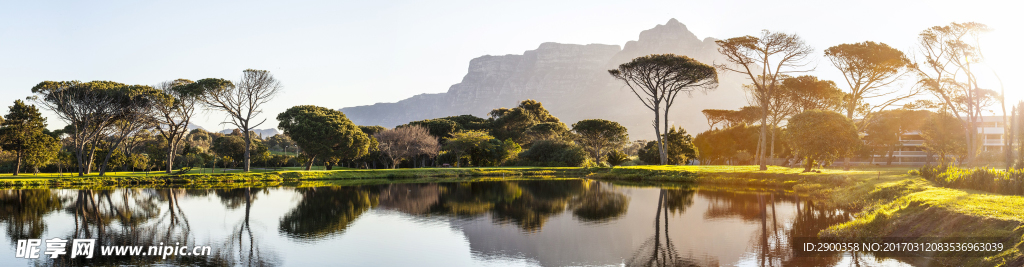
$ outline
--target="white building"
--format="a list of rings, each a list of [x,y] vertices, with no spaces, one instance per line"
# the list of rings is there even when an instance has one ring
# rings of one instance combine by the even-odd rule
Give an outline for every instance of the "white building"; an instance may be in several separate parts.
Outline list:
[[[924,149],[923,144],[924,140],[921,136],[919,131],[915,131],[904,134],[900,138],[902,145],[898,150],[893,152],[893,159],[892,164],[915,165],[921,165],[928,161],[928,152]],[[1004,133],[1004,124],[1002,116],[982,116],[980,124],[976,127],[982,142],[981,151],[1002,151],[1005,144]],[[888,159],[888,155],[876,155],[872,158],[862,158],[855,160],[861,164],[885,164]],[[937,161],[934,154],[931,162]]]

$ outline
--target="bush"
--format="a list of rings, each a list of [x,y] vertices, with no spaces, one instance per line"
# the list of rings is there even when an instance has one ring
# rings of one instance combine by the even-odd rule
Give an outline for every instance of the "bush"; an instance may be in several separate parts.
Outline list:
[[[542,140],[536,142],[527,150],[519,154],[520,165],[533,165],[553,167],[559,166],[570,167],[579,167],[584,165],[589,158],[588,154],[582,147],[570,142],[559,140]]]
[[[642,160],[636,159],[631,159],[629,160],[624,162],[620,165],[618,166],[633,166],[644,165],[644,163]]]
[[[944,165],[938,166],[925,166],[917,170],[910,171],[910,175],[918,175],[939,185],[944,187],[966,189],[971,189],[1003,194],[1024,195],[1024,170],[1017,169],[1013,169],[1006,171],[984,168],[978,168],[970,169],[954,167],[948,167]]]
[[[622,152],[618,150],[611,150],[613,151],[609,152],[606,158],[607,163],[612,166],[617,166],[627,161],[629,161],[629,156]]]

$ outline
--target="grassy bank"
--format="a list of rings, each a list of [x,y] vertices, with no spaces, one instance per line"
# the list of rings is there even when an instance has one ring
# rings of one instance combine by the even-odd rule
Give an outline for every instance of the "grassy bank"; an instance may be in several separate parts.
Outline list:
[[[911,242],[936,241],[928,237],[939,237],[944,240],[961,237],[995,237],[1007,249],[998,255],[987,257],[955,257],[963,254],[949,253],[936,254],[944,260],[950,266],[1024,266],[1024,256],[1022,252],[1024,237],[1024,197],[940,187],[928,180],[915,176],[909,176],[904,179],[854,187],[852,192],[836,193],[834,198],[842,201],[857,198],[865,205],[852,221],[831,227],[819,234],[824,237],[854,240],[864,240],[864,238],[909,237]]]
[[[327,171],[308,171],[292,170],[253,172],[246,173],[235,171],[223,173],[195,173],[180,175],[171,175],[165,174],[144,176],[137,173],[125,173],[103,176],[89,175],[84,177],[68,176],[60,178],[41,176],[25,176],[0,178],[0,189],[49,188],[73,188],[107,186],[177,186],[200,187],[221,186],[235,184],[260,184],[305,181],[402,179],[437,178],[550,176],[564,176],[568,175],[583,176],[592,173],[594,169],[545,167],[516,167],[512,168],[428,168],[406,169],[375,169],[371,170],[355,169],[342,169]]]

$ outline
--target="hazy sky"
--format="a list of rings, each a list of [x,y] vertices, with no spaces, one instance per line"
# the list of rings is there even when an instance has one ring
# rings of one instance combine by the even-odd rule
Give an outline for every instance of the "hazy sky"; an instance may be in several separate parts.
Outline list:
[[[264,109],[268,122],[259,128],[276,128],[275,115],[294,105],[310,104],[333,108],[397,101],[421,93],[442,93],[464,76],[470,59],[483,55],[520,54],[544,42],[620,44],[637,39],[640,32],[675,17],[699,37],[726,38],[758,33],[761,28],[798,34],[819,51],[838,44],[873,40],[911,53],[918,33],[930,26],[969,21],[983,22],[996,29],[983,40],[990,67],[1001,75],[1010,99],[1022,99],[1020,75],[1024,70],[1020,48],[1024,26],[1019,4],[1006,1],[590,1],[63,1],[7,1],[0,4],[0,106],[8,106],[16,99],[28,97],[32,86],[44,80],[104,80],[149,85],[179,78],[195,80],[212,77],[236,80],[245,68],[270,70],[284,85],[284,93]],[[197,124],[209,129],[222,130],[223,113],[213,112],[202,115]],[[840,82],[837,70],[818,53],[817,75]],[[998,89],[999,84],[989,75],[981,86]],[[51,115],[50,129],[64,125]]]

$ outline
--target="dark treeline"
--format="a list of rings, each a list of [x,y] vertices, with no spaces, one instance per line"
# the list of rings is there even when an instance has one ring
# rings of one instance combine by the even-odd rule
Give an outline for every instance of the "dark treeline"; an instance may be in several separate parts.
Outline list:
[[[657,164],[657,147],[645,141],[629,142],[626,128],[616,122],[599,119],[583,120],[569,126],[547,111],[539,101],[525,100],[514,108],[498,108],[491,111],[487,119],[469,115],[452,116],[411,122],[389,129],[378,126],[356,126],[339,111],[313,106],[296,106],[278,116],[279,126],[284,132],[282,139],[294,140],[301,152],[298,159],[308,170],[319,161],[329,170],[335,166],[365,168],[499,166],[601,166],[627,164]],[[668,149],[673,164],[681,164],[696,157],[696,150],[691,143],[691,137],[680,128],[674,128],[666,137],[670,145]]]

